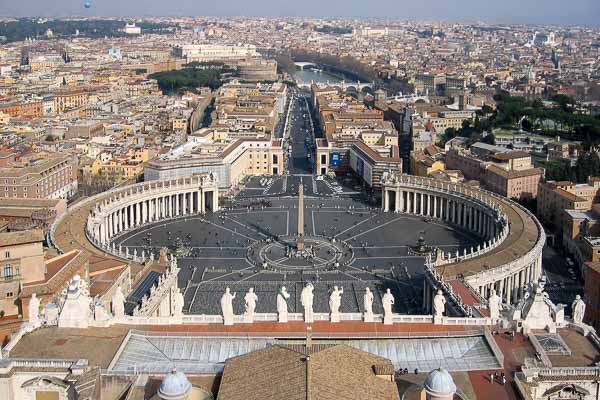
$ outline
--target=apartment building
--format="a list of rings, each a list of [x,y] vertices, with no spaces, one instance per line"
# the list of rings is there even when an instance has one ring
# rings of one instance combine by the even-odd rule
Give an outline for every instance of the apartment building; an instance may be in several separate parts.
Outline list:
[[[435,171],[444,171],[446,167],[445,163],[443,160],[443,150],[437,146],[431,145],[426,147],[421,151],[411,151],[410,158],[411,168],[410,172],[412,175],[428,177]]]
[[[222,61],[228,61],[237,59],[241,59],[249,57],[259,57],[260,55],[254,45],[229,45],[207,44],[180,44],[174,46],[172,52],[175,57],[186,59],[188,63],[194,61],[199,62]]]
[[[546,223],[560,229],[564,226],[564,215],[563,210],[590,210],[593,203],[599,202],[600,198],[600,178],[596,177],[590,177],[587,183],[579,184],[567,181],[563,181],[559,182],[555,181],[540,182],[538,186],[537,211],[538,217]]]
[[[238,185],[246,176],[265,175],[278,175],[284,172],[284,153],[282,141],[264,138],[250,137],[241,138],[234,132],[216,132],[211,129],[206,129],[199,135],[192,137],[190,141],[168,153],[150,161],[144,168],[144,177],[146,181],[172,179],[191,176],[195,174],[212,173],[217,176],[220,189],[227,190]]]
[[[34,230],[20,232],[0,233],[0,311],[5,315],[15,315],[19,314],[19,306],[18,297],[20,289],[22,283],[38,281],[44,279],[44,256],[43,247],[44,235],[41,230]]]
[[[62,90],[54,92],[54,110],[57,114],[61,114],[70,109],[74,109],[82,106],[88,103],[89,95],[86,91],[77,89],[78,90]]]
[[[474,180],[481,181],[484,176],[485,169],[482,166],[482,160],[476,157],[470,152],[468,150],[458,149],[451,149],[447,151],[445,158],[446,166],[448,169],[461,170],[466,180]]]
[[[78,185],[77,176],[77,161],[68,155],[33,154],[24,159],[16,159],[0,168],[0,197],[13,198],[55,199],[60,198],[68,199],[76,193]]]
[[[316,170],[318,174],[324,175],[333,172],[342,172],[351,170],[359,176],[368,187],[379,187],[382,173],[386,170],[397,171],[402,171],[402,162],[399,156],[398,143],[398,134],[392,122],[384,120],[384,112],[378,109],[370,109],[352,97],[335,90],[331,90],[311,85],[312,96],[318,112],[317,117],[325,137],[316,141]]]
[[[515,169],[508,169],[495,165],[490,165],[485,171],[484,185],[486,189],[512,199],[527,199],[536,198],[538,194],[538,185],[543,176],[543,170],[539,168],[531,168],[519,170]]]
[[[42,100],[10,100],[5,102],[0,102],[0,112],[5,114],[11,117],[34,117],[32,118],[42,117],[44,114],[44,104]]]
[[[530,156],[526,153],[518,151],[513,152],[505,151],[496,153],[488,152],[482,153],[482,147],[477,147],[473,144],[472,151],[461,149],[449,149],[445,159],[447,168],[462,171],[466,179],[479,181],[486,189],[510,198],[521,199],[534,198],[538,197],[538,185],[543,176],[543,170],[539,168],[534,168]]]

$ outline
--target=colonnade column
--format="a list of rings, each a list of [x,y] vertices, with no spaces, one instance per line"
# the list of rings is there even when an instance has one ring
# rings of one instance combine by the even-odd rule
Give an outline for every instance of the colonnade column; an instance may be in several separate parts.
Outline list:
[[[428,216],[432,216],[432,197],[434,197],[430,195],[426,195],[427,199],[427,214]]]
[[[404,212],[404,191],[400,190],[399,193],[399,201],[398,205],[399,209],[400,212]]]

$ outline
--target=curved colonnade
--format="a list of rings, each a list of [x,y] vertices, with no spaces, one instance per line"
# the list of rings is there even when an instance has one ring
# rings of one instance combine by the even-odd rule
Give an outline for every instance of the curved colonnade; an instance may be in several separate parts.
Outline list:
[[[481,239],[481,244],[463,252],[447,253],[437,250],[428,258],[424,297],[424,310],[430,313],[436,289],[440,288],[454,297],[449,282],[460,279],[473,289],[474,295],[482,300],[488,298],[494,288],[505,304],[514,304],[523,296],[524,288],[541,277],[541,260],[545,237],[541,224],[531,213],[516,203],[493,193],[463,185],[414,176],[385,174],[383,181],[383,209],[387,211],[422,216],[470,231]],[[111,244],[118,237],[128,231],[163,220],[188,215],[202,214],[208,210],[218,211],[218,184],[214,176],[206,174],[182,179],[135,184],[96,195],[75,205],[53,225],[50,238],[55,247],[64,252],[76,247],[88,251],[97,251],[139,262],[151,254],[139,254],[116,248]],[[81,239],[79,232],[86,234]]]
[[[130,258],[136,261],[144,261],[146,256],[154,257],[150,254],[145,254],[130,253],[128,249],[116,248],[111,242],[116,238],[124,233],[142,226],[164,220],[189,215],[203,214],[207,211],[218,211],[218,186],[216,178],[211,175],[201,175],[173,180],[151,182],[129,186],[123,191],[118,192],[96,204],[90,213],[86,226],[86,233],[88,237],[97,247],[114,255],[124,258]]]
[[[142,262],[146,256],[153,257],[150,253],[144,254],[130,253],[128,249],[115,248],[113,241],[119,236],[131,230],[163,220],[189,215],[203,214],[207,211],[218,211],[219,207],[218,196],[218,184],[215,176],[207,174],[180,179],[142,183],[112,190],[89,198],[71,207],[65,215],[54,223],[51,232],[51,240],[59,250],[64,251],[69,249],[62,249],[56,238],[57,226],[79,221],[75,216],[79,210],[88,213],[83,227],[87,240],[103,252],[109,253],[120,258],[127,258],[137,262]]]
[[[448,288],[446,282],[458,279],[462,280],[472,288],[476,295],[487,299],[494,288],[505,304],[514,304],[520,300],[529,284],[538,280],[541,275],[542,250],[545,243],[545,236],[542,226],[534,215],[513,201],[485,190],[471,188],[465,185],[406,175],[389,174],[384,177],[383,186],[383,211],[405,213],[439,220],[466,230],[478,236],[482,240],[480,245],[453,254],[437,251],[426,261],[434,279],[426,280],[424,296],[424,308],[429,312],[432,307],[431,302],[437,288]]]

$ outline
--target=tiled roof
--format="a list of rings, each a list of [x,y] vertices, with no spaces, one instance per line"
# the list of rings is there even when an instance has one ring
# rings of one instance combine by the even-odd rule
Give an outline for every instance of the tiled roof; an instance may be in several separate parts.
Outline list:
[[[226,362],[219,392],[219,400],[285,399],[289,400],[312,399],[326,400],[353,399],[399,399],[398,390],[393,382],[378,378],[374,371],[374,366],[385,364],[391,365],[390,361],[350,347],[341,345],[325,348],[307,357],[304,352],[299,352],[278,345],[230,359]]]

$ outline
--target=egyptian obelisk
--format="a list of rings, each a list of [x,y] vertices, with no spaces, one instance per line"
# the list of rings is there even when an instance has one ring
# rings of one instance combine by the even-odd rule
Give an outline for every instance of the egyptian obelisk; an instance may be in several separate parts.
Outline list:
[[[300,184],[299,187],[298,219],[298,228],[297,251],[304,251],[305,246],[304,239],[304,191],[303,184]]]

